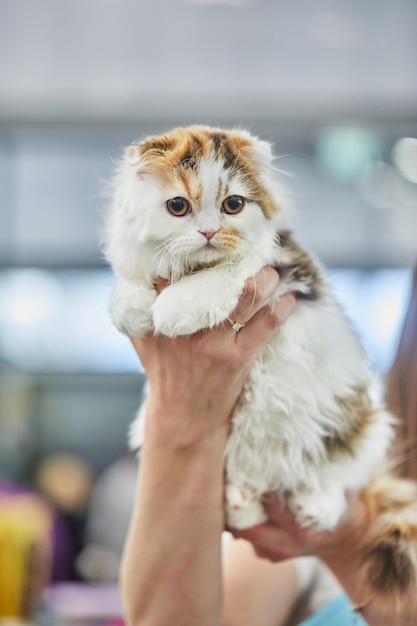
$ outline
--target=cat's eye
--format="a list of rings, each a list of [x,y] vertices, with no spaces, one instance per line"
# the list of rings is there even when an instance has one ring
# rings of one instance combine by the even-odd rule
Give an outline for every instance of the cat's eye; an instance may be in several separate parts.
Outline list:
[[[236,195],[231,195],[224,200],[222,205],[222,209],[225,213],[230,214],[236,214],[240,212],[244,208],[245,202],[244,198],[240,196]]]
[[[185,198],[181,197],[175,197],[170,199],[166,202],[166,206],[168,210],[172,215],[181,217],[189,213],[190,209],[190,204]]]

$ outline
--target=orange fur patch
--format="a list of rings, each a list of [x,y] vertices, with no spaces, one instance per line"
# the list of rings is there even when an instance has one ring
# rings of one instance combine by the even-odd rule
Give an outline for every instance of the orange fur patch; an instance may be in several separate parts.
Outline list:
[[[261,208],[266,218],[270,218],[279,208],[275,199],[272,195],[262,184],[260,176],[263,168],[256,160],[250,150],[255,144],[250,138],[236,131],[213,128],[202,126],[193,126],[186,128],[177,128],[164,135],[152,137],[147,139],[139,145],[140,156],[145,170],[159,178],[168,189],[180,181],[189,200],[198,200],[202,192],[201,188],[197,189],[198,167],[201,160],[210,156],[221,161],[225,171],[229,171],[231,175],[239,174],[248,190],[247,200],[257,203]]]
[[[216,234],[216,243],[224,250],[232,250],[238,247],[240,241],[240,237],[239,233],[235,230],[231,228],[221,227]]]
[[[178,179],[181,183],[184,189],[184,195],[191,200],[194,213],[198,212],[200,208],[201,199],[203,191],[202,184],[198,177],[197,173],[194,171],[178,171],[177,173]]]
[[[368,487],[363,490],[362,496],[370,513],[371,522],[368,535],[365,540],[363,559],[367,574],[368,582],[373,593],[381,596],[400,597],[416,588],[417,582],[417,483],[389,476],[380,476],[372,481]]]

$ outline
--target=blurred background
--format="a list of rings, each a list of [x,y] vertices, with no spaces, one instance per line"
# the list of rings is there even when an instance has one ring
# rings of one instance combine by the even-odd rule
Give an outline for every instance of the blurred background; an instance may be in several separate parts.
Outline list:
[[[293,222],[300,242],[326,265],[339,296],[365,344],[372,365],[382,380],[392,361],[410,290],[411,270],[417,256],[417,7],[415,0],[85,0],[66,3],[55,0],[0,0],[0,570],[15,562],[15,575],[0,579],[0,618],[35,615],[38,624],[121,624],[116,572],[132,500],[137,461],[127,453],[126,433],[140,400],[145,376],[127,341],[111,327],[107,305],[113,278],[99,247],[103,211],[102,188],[123,148],[144,135],[195,122],[243,127],[274,143],[278,167],[286,173],[287,184],[297,209]],[[54,583],[39,602],[40,592],[50,580]]]

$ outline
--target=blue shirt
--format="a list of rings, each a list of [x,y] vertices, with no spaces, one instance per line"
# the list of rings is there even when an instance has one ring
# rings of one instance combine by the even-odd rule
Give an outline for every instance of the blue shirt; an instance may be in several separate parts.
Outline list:
[[[348,597],[344,594],[343,594],[335,598],[306,620],[299,624],[299,626],[367,626],[367,624],[358,612],[354,610]]]

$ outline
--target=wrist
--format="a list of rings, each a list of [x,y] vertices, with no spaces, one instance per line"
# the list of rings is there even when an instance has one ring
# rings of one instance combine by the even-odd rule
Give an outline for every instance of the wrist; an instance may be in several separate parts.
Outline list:
[[[220,614],[221,583],[220,560],[220,538],[224,525],[224,452],[227,439],[227,428],[208,429],[205,436],[198,438],[183,432],[181,425],[190,416],[172,411],[166,420],[166,407],[159,403],[148,406],[146,429],[141,456],[137,498],[122,571],[122,581],[130,623],[150,623],[155,624],[182,623],[204,624],[215,609]],[[213,582],[207,587],[207,578]],[[189,599],[184,605],[184,598]]]
[[[187,403],[184,399],[177,403],[167,403],[150,397],[147,403],[145,426],[145,442],[150,441],[155,445],[163,446],[167,449],[182,451],[204,448],[220,446],[223,454],[229,433],[229,416],[223,412],[219,414],[210,406],[202,406],[196,407],[194,402]]]
[[[183,405],[180,410],[174,408],[169,411],[165,405],[157,403],[152,403],[147,407],[145,426],[145,432],[141,455],[141,466],[148,461],[152,462],[154,468],[152,474],[156,479],[159,474],[166,480],[173,481],[176,474],[182,486],[189,476],[199,477],[213,486],[220,485],[223,490],[224,475],[224,458],[229,432],[229,425],[227,421],[218,423],[195,414],[184,412]],[[189,481],[190,487],[193,481]]]

